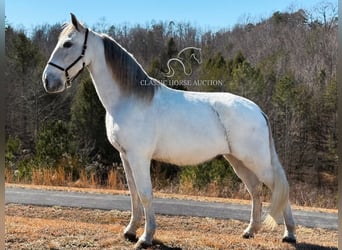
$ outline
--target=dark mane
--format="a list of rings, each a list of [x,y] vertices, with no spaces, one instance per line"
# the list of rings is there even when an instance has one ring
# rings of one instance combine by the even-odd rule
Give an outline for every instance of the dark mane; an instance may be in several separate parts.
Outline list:
[[[132,94],[144,99],[151,100],[153,97],[160,84],[156,79],[150,78],[133,56],[117,43],[115,40],[104,34],[102,36],[103,40],[105,57],[107,65],[109,66],[112,72],[113,79],[116,81],[120,88],[124,93],[129,95]]]

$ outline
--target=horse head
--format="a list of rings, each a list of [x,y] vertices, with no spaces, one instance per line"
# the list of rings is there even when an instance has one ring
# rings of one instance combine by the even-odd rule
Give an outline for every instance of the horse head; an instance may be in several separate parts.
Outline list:
[[[43,73],[42,78],[45,90],[49,93],[56,93],[64,91],[66,87],[70,87],[72,82],[89,62],[86,56],[87,40],[89,31],[78,21],[74,14],[71,14],[71,23],[65,25],[63,30],[60,35],[56,47],[52,53]]]

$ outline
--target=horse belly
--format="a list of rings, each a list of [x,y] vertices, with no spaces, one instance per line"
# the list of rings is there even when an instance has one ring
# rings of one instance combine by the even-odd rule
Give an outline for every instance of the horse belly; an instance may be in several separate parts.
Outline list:
[[[160,161],[177,165],[181,166],[188,165],[196,165],[209,160],[213,158],[218,155],[226,154],[224,147],[226,146],[222,145],[220,148],[217,143],[216,145],[210,142],[205,143],[205,141],[202,145],[198,146],[199,145],[193,146],[194,145],[182,147],[178,146],[179,147],[173,147],[169,145],[165,146],[161,149],[160,149],[154,154],[153,159]]]
[[[175,124],[169,129],[161,135],[154,154],[153,159],[164,162],[180,165],[195,165],[209,160],[218,155],[227,154],[229,151],[223,128],[214,120],[203,123],[204,124],[199,123],[194,126],[179,127]]]

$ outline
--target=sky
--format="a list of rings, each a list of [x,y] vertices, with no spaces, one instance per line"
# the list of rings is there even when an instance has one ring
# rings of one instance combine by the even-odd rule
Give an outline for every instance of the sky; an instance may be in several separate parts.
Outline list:
[[[5,0],[5,8],[6,22],[15,28],[23,28],[29,31],[37,25],[62,23],[70,21],[70,12],[74,13],[78,19],[82,21],[90,27],[100,22],[104,21],[109,24],[119,25],[126,24],[133,26],[139,24],[143,26],[154,21],[161,21],[188,22],[197,27],[207,30],[217,30],[226,28],[230,28],[239,23],[243,23],[247,20],[254,22],[270,16],[276,11],[288,11],[292,9],[296,10],[300,8],[310,10],[323,0],[320,0],[251,0],[176,0],[66,0]],[[329,0],[332,2],[337,4],[337,0]]]

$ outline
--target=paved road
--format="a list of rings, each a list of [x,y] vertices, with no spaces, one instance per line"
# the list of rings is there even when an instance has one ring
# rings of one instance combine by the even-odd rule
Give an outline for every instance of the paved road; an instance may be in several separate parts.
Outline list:
[[[11,203],[35,205],[71,207],[110,210],[130,210],[130,197],[125,195],[118,195],[100,194],[58,191],[54,191],[20,188],[7,187],[5,190],[5,199],[6,203]],[[154,206],[155,212],[159,214],[207,217],[225,219],[234,219],[244,221],[248,221],[250,216],[250,206],[230,203],[206,202],[188,200],[168,199],[154,198]],[[337,230],[338,224],[338,219],[337,214],[324,213],[320,212],[307,212],[294,210],[293,213],[296,223],[308,227],[316,227],[320,228],[333,229]]]

